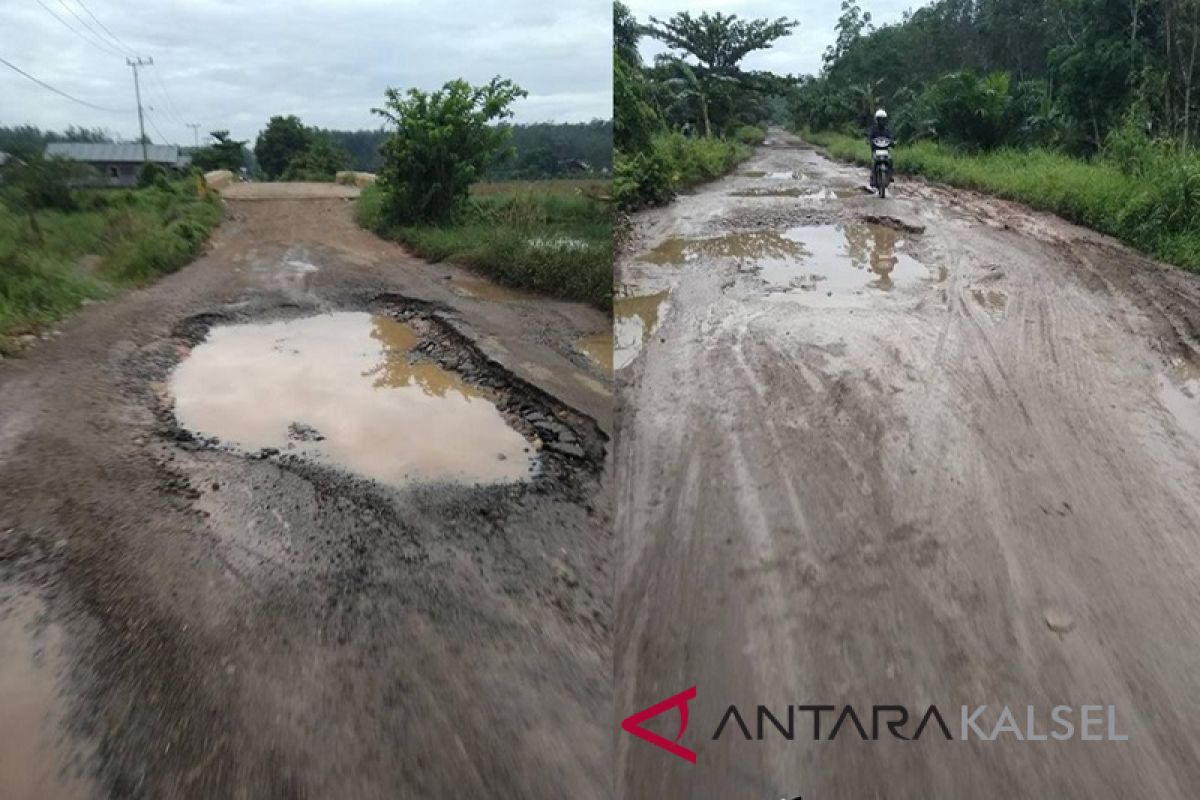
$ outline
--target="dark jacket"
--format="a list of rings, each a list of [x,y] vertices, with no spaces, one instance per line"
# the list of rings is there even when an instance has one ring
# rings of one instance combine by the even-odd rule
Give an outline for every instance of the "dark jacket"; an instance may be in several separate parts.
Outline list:
[[[867,131],[866,136],[869,145],[875,138],[884,137],[890,140],[894,139],[893,135],[885,122],[880,123],[877,119]]]

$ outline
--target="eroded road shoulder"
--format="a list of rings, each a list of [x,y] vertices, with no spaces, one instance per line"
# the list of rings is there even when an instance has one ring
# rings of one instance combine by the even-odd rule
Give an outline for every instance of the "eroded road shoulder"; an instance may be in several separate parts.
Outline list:
[[[449,265],[428,265],[354,227],[346,198],[306,195],[233,202],[205,258],[154,286],[84,312],[64,326],[63,335],[0,368],[0,399],[9,410],[0,439],[0,574],[6,623],[34,643],[4,653],[5,670],[32,687],[54,686],[43,712],[51,733],[8,786],[43,786],[123,797],[310,796],[441,796],[608,797],[611,502],[608,473],[611,397],[603,369],[578,350],[578,340],[606,330],[605,315],[577,305],[521,296],[487,297],[477,277]],[[50,635],[57,655],[26,668],[9,664]]]
[[[1193,367],[1200,348],[1200,279],[1147,260],[1095,234],[993,199],[902,180],[884,202],[862,190],[865,172],[829,162],[795,138],[775,132],[738,173],[640,217],[617,272],[627,311],[618,306],[618,552],[615,645],[617,710],[626,714],[696,685],[687,737],[700,756],[694,767],[626,735],[618,741],[618,781],[623,797],[1164,797],[1188,797],[1199,783],[1200,679],[1190,665],[1200,660],[1200,476],[1200,386]],[[931,702],[956,711],[961,705],[1114,704],[1129,742],[999,742],[813,741],[807,716],[796,739],[711,737],[728,705],[904,705],[923,708]]]

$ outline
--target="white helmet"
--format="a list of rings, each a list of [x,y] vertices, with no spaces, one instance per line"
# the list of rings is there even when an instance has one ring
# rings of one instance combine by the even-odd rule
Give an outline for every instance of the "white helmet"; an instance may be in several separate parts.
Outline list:
[[[880,108],[875,113],[875,118],[878,120],[883,119],[887,119],[887,113],[884,109]]]

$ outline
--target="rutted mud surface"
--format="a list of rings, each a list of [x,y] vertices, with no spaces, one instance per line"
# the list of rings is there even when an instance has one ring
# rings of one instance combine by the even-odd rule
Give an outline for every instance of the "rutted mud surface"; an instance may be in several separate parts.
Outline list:
[[[1200,349],[1200,278],[1148,260],[1095,234],[1002,201],[900,179],[886,201],[856,191],[866,173],[829,162],[778,131],[740,172],[636,219],[627,250],[618,260],[618,282],[671,291],[656,330],[617,371],[621,418],[617,441],[619,563],[615,647],[618,717],[696,685],[684,744],[700,754],[693,766],[627,735],[618,740],[618,794],[625,797],[1013,798],[1192,797],[1200,780],[1200,515],[1200,383],[1189,369]],[[749,714],[757,704],[903,705],[923,709],[931,702],[957,716],[959,706],[1114,704],[1128,742],[859,741],[857,734],[815,743],[798,715],[796,740],[709,739],[731,702]],[[780,186],[826,187],[824,195],[762,195]]]
[[[354,227],[347,200],[307,192],[307,199],[234,200],[205,257],[149,288],[86,309],[64,325],[63,335],[0,367],[0,582],[23,597],[44,597],[46,623],[60,632],[61,668],[52,687],[69,753],[80,753],[81,778],[105,797],[606,797],[611,794],[610,575],[611,500],[607,468],[612,396],[575,348],[579,338],[609,330],[607,314],[548,299],[513,304],[458,293],[454,283],[479,278],[452,265],[424,263]],[[521,481],[378,481],[317,456],[341,423],[327,408],[318,416],[312,392],[323,385],[346,417],[358,414],[336,381],[391,384],[369,390],[377,398],[419,392],[413,403],[477,402],[511,439],[498,443],[433,426],[398,444],[387,417],[366,449],[419,450],[420,437],[454,437],[456,464],[537,462]],[[293,447],[228,446],[186,429],[172,404],[171,372],[211,355],[218,372],[233,363],[220,346],[227,335],[247,361],[225,388],[237,393],[255,383],[269,437]],[[267,338],[310,358],[345,333],[344,363],[282,373]],[[50,744],[29,745],[29,775],[57,774],[62,753]],[[345,331],[295,332],[312,319],[355,320]],[[18,670],[24,692],[40,692],[37,675]],[[4,671],[18,659],[7,647],[0,655]],[[226,424],[210,413],[200,428]],[[376,340],[371,320],[388,320]]]

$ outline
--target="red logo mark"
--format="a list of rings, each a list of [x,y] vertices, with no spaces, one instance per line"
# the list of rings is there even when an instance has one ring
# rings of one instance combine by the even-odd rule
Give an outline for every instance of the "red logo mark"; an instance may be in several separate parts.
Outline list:
[[[694,686],[686,690],[642,710],[624,719],[621,724],[623,730],[694,764],[697,759],[696,753],[678,744],[686,729],[688,722],[688,702],[696,697],[698,689]],[[672,741],[642,727],[642,723],[673,708],[678,708],[680,715],[680,725],[678,733]]]

